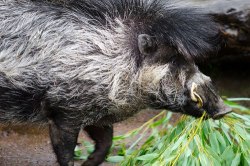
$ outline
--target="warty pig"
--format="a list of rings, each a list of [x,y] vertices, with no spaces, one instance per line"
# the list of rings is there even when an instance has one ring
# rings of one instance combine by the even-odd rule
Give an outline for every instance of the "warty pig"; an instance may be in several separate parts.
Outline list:
[[[30,122],[49,122],[50,135],[53,147],[60,165],[65,166],[73,165],[73,156],[78,134],[82,127],[96,143],[95,150],[82,165],[94,166],[103,162],[112,143],[113,128],[112,124],[128,118],[142,109],[149,107],[157,109],[168,109],[172,111],[199,117],[206,111],[211,118],[219,118],[229,111],[216,92],[209,77],[201,73],[194,63],[194,59],[204,59],[218,51],[221,40],[217,24],[208,16],[197,9],[176,5],[170,1],[152,0],[0,0],[0,122],[5,123]]]

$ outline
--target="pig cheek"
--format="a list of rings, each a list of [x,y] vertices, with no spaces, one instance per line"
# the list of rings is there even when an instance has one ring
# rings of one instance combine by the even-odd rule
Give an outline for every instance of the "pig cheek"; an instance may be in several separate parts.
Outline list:
[[[153,66],[147,66],[143,68],[140,72],[139,80],[139,84],[142,88],[143,89],[147,91],[147,90],[154,91],[159,91],[160,87],[160,83],[163,78],[169,73],[169,69],[168,65],[164,65],[160,66],[155,65]]]

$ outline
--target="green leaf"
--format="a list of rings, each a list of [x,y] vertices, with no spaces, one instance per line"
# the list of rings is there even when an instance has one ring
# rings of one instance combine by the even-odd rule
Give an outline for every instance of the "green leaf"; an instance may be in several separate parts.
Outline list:
[[[163,124],[165,122],[165,118],[163,118],[161,119],[157,121],[156,121],[150,125],[152,128],[156,127]]]
[[[229,131],[229,129],[225,126],[227,125],[221,125],[221,128],[223,132],[223,135],[226,137],[230,144],[232,144],[232,140],[228,133]]]
[[[78,151],[74,151],[75,158],[76,157],[80,157],[82,155],[82,151],[80,150],[76,150]]]
[[[189,158],[188,157],[184,157],[184,159],[182,163],[183,166],[189,165],[188,164],[188,160]]]
[[[124,156],[109,156],[106,160],[106,161],[114,163],[118,163],[124,160]]]
[[[214,151],[215,152],[218,154],[220,153],[220,150],[218,141],[215,133],[211,133],[209,139],[210,140],[210,144],[212,148]]]
[[[195,159],[194,158],[190,158],[190,159],[187,165],[190,166],[196,166],[195,163]]]
[[[233,116],[238,117],[238,118],[243,120],[247,122],[250,122],[250,116],[246,116],[234,113],[232,113]]]
[[[120,136],[115,136],[113,137],[113,141],[125,140],[123,139],[127,138],[123,135],[118,135]]]
[[[249,154],[247,155],[243,155],[247,166],[249,166],[250,164],[250,155]]]
[[[231,146],[228,146],[222,154],[221,157],[225,162],[230,163],[231,163],[233,158],[234,158],[235,155]]]
[[[186,144],[184,143],[188,141],[185,141],[183,143],[183,139],[184,141],[186,137],[186,135],[182,135],[174,144],[172,148],[171,147],[171,151],[173,151],[180,146],[181,142],[182,144]]]
[[[248,134],[247,134],[245,130],[238,125],[234,125],[234,127],[238,135],[239,134],[244,140],[248,140],[246,139],[250,138]]]
[[[240,160],[241,154],[239,153],[238,152],[232,162],[231,166],[238,166],[240,164]]]
[[[175,127],[168,124],[168,120],[165,116],[155,121],[147,122],[147,124],[119,138],[122,138],[116,142],[116,145],[126,144],[128,140],[121,140],[123,139],[134,140],[131,142],[136,144],[140,142],[142,145],[139,149],[135,148],[130,149],[128,154],[128,148],[124,146],[123,151],[119,150],[118,146],[112,150],[118,156],[117,163],[120,157],[121,163],[118,165],[125,166],[141,165],[150,166],[165,166],[172,163],[174,159],[178,158],[176,165],[186,165],[190,166],[203,165],[226,166],[230,165],[234,166],[239,165],[246,166],[250,165],[249,159],[250,153],[250,116],[244,111],[237,110],[237,113],[232,113],[220,120],[206,120],[199,123],[200,119],[196,119],[185,116],[181,118],[180,122]],[[230,105],[237,108],[246,109],[237,103],[229,102]],[[147,133],[148,139],[143,143],[144,139],[140,139],[142,134],[143,133]],[[167,114],[168,118],[172,117]],[[198,126],[200,130],[196,130]],[[195,135],[194,131],[198,131]],[[187,142],[190,145],[186,146]],[[124,160],[121,159],[124,155]],[[132,135],[136,137],[131,138]]]
[[[221,133],[216,130],[215,133],[219,142],[220,142],[221,146],[221,148],[220,149],[222,153],[224,151],[226,147],[226,143],[225,139],[221,134]]]
[[[82,150],[78,147],[80,146],[76,146],[74,152],[74,156],[76,157],[80,157],[82,154]]]
[[[204,148],[204,150],[205,148],[207,152],[208,151],[211,156],[210,157],[212,160],[213,158],[213,162],[214,164],[212,165],[215,165],[215,163],[219,163],[223,160],[222,159],[217,153],[215,153],[214,149],[207,144],[206,144]]]
[[[186,159],[187,158],[190,156],[191,156],[192,152],[190,148],[188,146],[186,150],[185,151],[185,155],[184,153]]]
[[[169,156],[168,158],[165,158],[164,162],[165,160],[165,164],[167,164],[171,162],[175,159],[176,156],[175,155],[171,155],[173,156]]]
[[[202,165],[211,165],[209,162],[209,161],[205,154],[201,153],[200,152],[199,157],[200,163],[202,163]]]
[[[245,107],[234,102],[230,101],[224,101],[224,103],[233,108],[234,108],[244,111],[249,109]]]
[[[84,141],[83,144],[84,146],[87,150],[88,154],[92,153],[94,150],[94,145],[88,141]]]
[[[159,155],[156,153],[150,153],[152,154],[147,154],[137,157],[136,156],[136,160],[146,161],[147,160],[152,160],[158,157]]]
[[[161,165],[160,161],[156,160],[158,161],[156,161],[151,165],[154,166],[160,166]]]
[[[228,101],[250,101],[250,98],[227,98]]]

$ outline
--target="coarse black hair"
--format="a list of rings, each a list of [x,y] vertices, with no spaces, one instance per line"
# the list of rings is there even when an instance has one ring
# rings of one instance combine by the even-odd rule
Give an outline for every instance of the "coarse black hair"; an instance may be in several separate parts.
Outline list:
[[[200,59],[204,59],[209,55],[218,51],[222,41],[218,25],[210,15],[204,13],[201,9],[193,7],[186,7],[184,6],[169,0],[46,0],[33,0],[34,2],[43,3],[51,3],[66,8],[91,19],[95,20],[95,23],[107,24],[107,17],[112,18],[110,19],[121,18],[125,22],[132,31],[135,37],[141,33],[145,33],[155,37],[161,43],[163,43],[173,47],[188,60]]]

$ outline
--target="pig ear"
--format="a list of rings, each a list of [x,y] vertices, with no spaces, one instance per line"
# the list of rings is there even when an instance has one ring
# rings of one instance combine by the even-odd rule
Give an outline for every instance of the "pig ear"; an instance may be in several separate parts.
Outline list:
[[[140,34],[138,37],[138,47],[141,54],[146,55],[147,55],[156,51],[156,44],[155,40],[152,36],[145,34]]]

